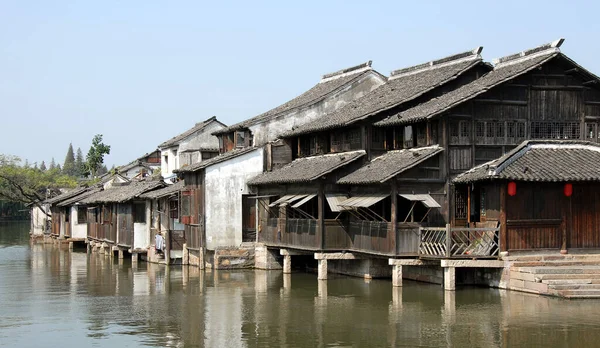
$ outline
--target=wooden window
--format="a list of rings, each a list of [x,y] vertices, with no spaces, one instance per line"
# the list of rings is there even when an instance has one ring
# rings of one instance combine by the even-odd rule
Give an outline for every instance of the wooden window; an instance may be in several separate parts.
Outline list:
[[[78,207],[77,208],[77,223],[79,224],[83,224],[87,223],[87,213],[85,207],[80,206]]]
[[[397,149],[401,149],[403,148],[404,136],[404,131],[403,127],[396,127],[398,128],[394,128],[394,135],[395,139],[393,140],[395,141],[394,148]]]
[[[404,127],[404,148],[411,148],[414,146],[413,133],[413,127],[410,125]]]
[[[531,139],[580,139],[580,124],[577,122],[531,122]]]
[[[454,120],[449,123],[450,140],[450,144],[455,145],[467,145],[471,144],[471,135],[472,129],[470,120],[461,120],[463,121]]]
[[[483,144],[485,141],[485,122],[481,121],[477,121],[476,124],[476,137],[477,143],[479,143]]]
[[[597,123],[591,123],[589,122],[585,124],[585,130],[586,128],[585,136],[586,140],[596,142],[600,140],[600,135],[598,132],[598,128],[599,128]]]
[[[426,123],[422,123],[415,126],[416,134],[416,138],[417,146],[427,146],[427,127]]]
[[[430,144],[438,144],[439,142],[438,136],[439,122],[437,121],[432,121],[430,124],[431,135]]]
[[[237,148],[241,148],[245,147],[245,131],[236,131],[236,140],[235,147]]]
[[[480,217],[485,217],[486,215],[486,193],[484,188],[481,188],[480,191]]]
[[[354,150],[361,149],[362,145],[361,136],[361,129],[358,128],[350,130],[347,134],[347,142],[349,146],[348,150]]]
[[[517,122],[516,127],[516,135],[518,139],[524,139],[525,137],[525,122]]]
[[[384,149],[385,147],[385,131],[387,131],[383,128],[373,127],[371,131],[371,148],[374,149]]]
[[[173,219],[178,219],[179,217],[179,213],[178,200],[174,199],[169,201],[169,217]]]
[[[103,206],[102,210],[103,220],[102,218],[103,224],[110,224],[112,220],[111,217],[112,214],[110,206]]]
[[[192,191],[188,190],[186,191],[182,191],[181,194],[181,216],[191,216],[192,208]]]
[[[501,143],[503,142],[504,136],[504,122],[500,121],[497,121],[496,124],[496,132],[495,136],[497,141]]]
[[[68,223],[70,219],[70,213],[69,211],[65,211],[65,222],[67,222]]]
[[[455,219],[467,219],[467,198],[466,187],[457,187],[455,190]]]
[[[146,206],[144,202],[135,202],[133,205],[133,215],[134,223],[146,223]]]
[[[339,132],[335,132],[331,133],[331,140],[330,145],[332,153],[333,152],[337,152],[341,151],[342,140],[343,138],[342,134]]]
[[[514,139],[516,134],[515,129],[516,123],[514,122],[508,121],[507,124],[506,134],[507,138],[512,139]]]

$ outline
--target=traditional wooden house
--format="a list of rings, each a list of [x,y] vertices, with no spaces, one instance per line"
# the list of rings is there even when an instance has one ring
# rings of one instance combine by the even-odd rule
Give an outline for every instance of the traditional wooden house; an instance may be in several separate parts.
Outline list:
[[[146,252],[149,245],[150,225],[147,220],[149,213],[149,203],[139,198],[141,194],[165,186],[164,182],[156,180],[144,180],[119,183],[114,183],[108,187],[79,201],[81,205],[87,206],[87,239],[112,252],[118,250],[120,258],[125,250],[135,255]]]
[[[440,168],[440,155],[444,149],[437,145],[437,140],[422,129],[406,138],[406,150],[402,135],[373,128],[372,123],[474,81],[492,68],[481,59],[481,47],[473,50],[419,65],[394,71],[387,83],[332,113],[285,133],[280,147],[271,146],[272,154],[285,153],[294,160],[287,166],[267,165],[267,172],[250,181],[258,190],[258,196],[275,196],[259,198],[261,205],[261,240],[270,245],[285,245],[292,248],[314,250],[352,250],[392,256],[414,256],[418,254],[418,227],[424,223],[434,224],[442,220],[439,211],[439,195],[444,193],[444,180]],[[310,163],[329,163],[329,167],[318,168],[324,173],[313,177],[313,184],[301,188],[294,184],[305,175],[305,167],[311,168]],[[292,224],[306,225],[308,220],[315,220],[298,231]],[[304,238],[309,230],[317,240]],[[358,153],[363,153],[356,161],[347,161]],[[297,216],[289,221],[291,211]],[[308,170],[312,175],[320,172]]]
[[[184,247],[188,238],[188,235],[181,220],[181,212],[184,208],[184,201],[186,201],[186,208],[190,209],[188,204],[184,197],[186,195],[182,190],[184,186],[182,180],[174,184],[144,193],[138,198],[146,200],[149,207],[148,224],[150,228],[145,239],[150,247],[147,254],[144,258],[146,261],[155,263],[164,262],[167,264],[183,262]],[[161,232],[166,242],[164,253],[164,257],[157,255],[155,248],[151,247],[155,245],[155,236],[157,232]],[[190,241],[193,247],[194,237]]]
[[[144,155],[125,165],[118,167],[116,170],[118,173],[129,179],[142,179],[152,174],[156,170],[161,170],[161,154],[159,150],[157,150],[152,152],[144,154]]]
[[[445,198],[440,201],[445,222],[457,227],[472,226],[492,227],[500,223],[502,231],[509,231],[500,236],[501,250],[511,250],[565,247],[555,243],[554,236],[548,231],[560,229],[565,223],[564,218],[545,226],[547,232],[541,232],[542,226],[550,221],[540,222],[536,214],[545,214],[532,202],[541,198],[524,197],[525,205],[519,205],[520,213],[511,210],[512,218],[502,219],[491,211],[489,216],[487,208],[491,203],[496,209],[503,205],[500,200],[504,190],[477,190],[475,185],[464,185],[470,176],[465,174],[453,186],[452,181],[458,174],[471,171],[473,167],[501,157],[506,153],[515,155],[510,151],[526,140],[550,139],[559,141],[580,140],[598,141],[598,131],[600,88],[598,77],[588,71],[560,52],[561,39],[549,44],[498,59],[493,70],[475,81],[376,123],[382,132],[400,134],[404,136],[395,144],[406,143],[407,135],[424,128],[427,141],[433,141],[445,150],[440,155],[440,176],[445,182]],[[558,161],[551,164],[569,172],[586,171],[581,163],[567,167]],[[451,255],[462,256],[471,250],[463,248],[455,248]],[[522,151],[539,146],[526,143],[521,147]],[[545,239],[534,242],[528,238],[535,236]],[[498,254],[498,245],[492,245],[494,255]],[[496,235],[488,244],[494,244],[499,239]],[[518,207],[515,200],[510,209]],[[571,241],[574,246],[591,244],[581,244]],[[518,220],[528,220],[522,226]],[[556,204],[556,215],[561,211]],[[528,190],[525,185],[524,196]]]
[[[76,195],[57,203],[56,206],[60,209],[64,210],[66,217],[68,214],[70,237],[71,241],[80,243],[87,241],[87,207],[79,203],[82,200],[96,193],[101,191],[101,187],[93,186],[81,192]]]
[[[214,116],[206,120],[198,123],[190,129],[164,142],[159,145],[159,150],[161,154],[161,174],[165,180],[170,180],[176,177],[173,173],[174,170],[217,156],[219,152],[219,144],[218,139],[211,133],[227,127]]]
[[[70,210],[66,207],[57,205],[60,203],[71,198],[79,196],[90,189],[86,186],[82,186],[63,193],[55,197],[46,200],[44,203],[48,205],[51,213],[51,218],[52,224],[50,233],[53,238],[67,238],[71,237],[71,233],[72,227],[70,222],[71,218]]]
[[[569,140],[531,140],[523,143],[500,158],[480,165],[459,175],[453,180],[456,190],[465,190],[467,194],[467,203],[468,219],[472,224],[491,220],[500,222],[501,230],[500,249],[506,251],[515,251],[539,249],[554,249],[566,253],[568,249],[600,249],[600,192],[598,183],[600,179],[600,145],[596,142]]]
[[[263,172],[267,166],[280,166],[291,161],[291,152],[272,153],[271,148],[280,146],[276,140],[282,133],[290,131],[294,127],[311,122],[325,113],[333,111],[345,104],[369,92],[385,82],[387,78],[371,69],[371,62],[325,75],[319,83],[301,95],[271,110],[250,119],[213,133],[219,137],[220,155],[203,163],[199,163],[181,168],[178,172],[184,176],[186,191],[199,192],[202,202],[190,218],[189,230],[199,229],[194,238],[205,243],[203,246],[211,252],[220,247],[237,247],[243,243],[256,241],[256,232],[257,224],[256,213],[257,201],[246,183],[249,179]]]

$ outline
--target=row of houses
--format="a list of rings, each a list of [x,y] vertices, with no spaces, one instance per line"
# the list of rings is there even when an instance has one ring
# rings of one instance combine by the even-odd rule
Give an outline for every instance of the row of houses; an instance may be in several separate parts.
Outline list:
[[[141,254],[152,260],[153,232],[165,231],[174,256],[183,262],[222,268],[247,265],[245,258],[252,258],[258,242],[268,254],[254,260],[263,268],[282,258],[286,270],[292,255],[314,254],[326,275],[326,261],[337,257],[372,258],[391,265],[397,260],[498,258],[501,253],[538,250],[600,249],[600,193],[598,189],[600,150],[600,79],[561,52],[562,39],[489,62],[483,61],[481,47],[411,67],[399,69],[386,76],[374,70],[369,62],[325,75],[315,86],[293,99],[262,114],[228,127],[213,117],[162,144],[148,158],[161,167],[161,178],[121,172],[106,180],[102,187],[81,188],[46,201],[52,208],[54,236],[82,239]]]

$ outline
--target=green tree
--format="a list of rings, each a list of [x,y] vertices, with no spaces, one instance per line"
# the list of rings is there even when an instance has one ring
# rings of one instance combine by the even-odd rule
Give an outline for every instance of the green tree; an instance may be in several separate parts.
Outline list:
[[[70,143],[68,149],[63,165],[62,170],[64,174],[72,176],[76,176],[75,157],[73,149],[72,143]]]
[[[42,171],[46,171],[47,169],[45,162],[46,161],[42,161],[42,162],[39,168]],[[36,165],[33,167],[37,169],[37,162]]]
[[[20,159],[14,156],[0,155],[0,198],[15,202],[38,205],[49,196],[57,193],[59,188],[68,188],[75,187],[77,183],[74,178],[61,174],[55,170],[41,171],[31,167],[27,168],[20,166]]]
[[[102,134],[96,134],[93,139],[91,146],[86,157],[85,171],[84,175],[94,178],[98,176],[98,171],[103,163],[104,159],[104,155],[110,154],[110,145],[107,145],[102,142]]]
[[[56,169],[56,164],[54,158],[52,158],[49,166],[48,169],[49,170],[51,171]]]
[[[79,177],[79,176],[83,176],[85,172],[85,166],[84,159],[81,148],[77,148],[77,153],[75,159],[75,175]]]

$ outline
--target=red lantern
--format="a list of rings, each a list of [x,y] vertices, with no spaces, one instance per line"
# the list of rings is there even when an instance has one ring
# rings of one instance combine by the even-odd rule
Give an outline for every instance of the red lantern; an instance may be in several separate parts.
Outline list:
[[[516,182],[512,181],[508,183],[508,192],[509,196],[515,196],[516,194],[517,187]]]
[[[571,183],[565,183],[564,188],[564,195],[567,197],[571,197],[573,192],[573,188]]]

